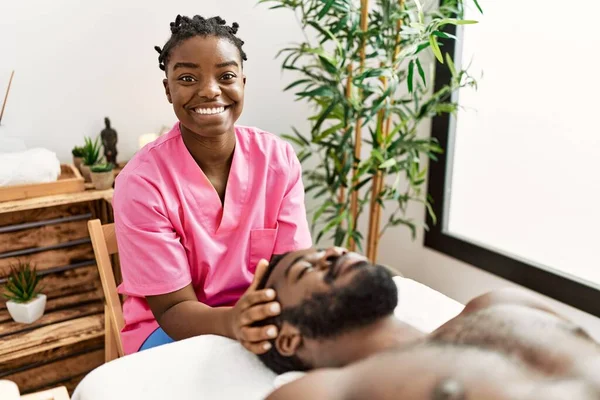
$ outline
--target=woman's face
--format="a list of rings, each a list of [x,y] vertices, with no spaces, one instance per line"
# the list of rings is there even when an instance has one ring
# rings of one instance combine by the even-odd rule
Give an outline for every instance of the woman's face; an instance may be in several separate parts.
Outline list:
[[[167,78],[163,81],[169,102],[173,104],[174,111],[182,125],[182,130],[186,129],[192,133],[205,137],[214,137],[227,133],[233,132],[235,123],[241,114],[243,107],[245,79],[243,75],[241,58],[238,48],[228,40],[214,36],[196,36],[185,40],[171,50],[167,70]]]

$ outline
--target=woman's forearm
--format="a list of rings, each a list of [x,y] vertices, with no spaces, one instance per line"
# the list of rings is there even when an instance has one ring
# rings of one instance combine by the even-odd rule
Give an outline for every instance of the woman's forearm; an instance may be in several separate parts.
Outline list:
[[[211,334],[234,338],[230,314],[231,307],[220,307],[214,308],[197,301],[190,301],[181,302],[171,307],[162,314],[158,322],[162,329],[174,340],[181,340],[200,335]]]

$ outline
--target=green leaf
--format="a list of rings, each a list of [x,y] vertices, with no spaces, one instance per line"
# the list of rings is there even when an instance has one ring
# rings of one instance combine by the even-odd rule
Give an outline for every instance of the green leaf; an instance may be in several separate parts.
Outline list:
[[[292,127],[293,132],[307,145],[310,145],[310,141],[303,136],[295,127]]]
[[[484,14],[482,9],[478,1],[479,0],[473,0],[477,8],[480,12],[482,14]]]
[[[325,5],[318,14],[317,17],[319,20],[323,18],[327,13],[329,10],[333,5],[335,1],[336,0],[327,0]]]
[[[426,42],[424,42],[418,45],[414,53],[415,55],[419,53],[430,46],[430,42],[428,41]]]
[[[408,71],[407,82],[409,94],[413,92],[413,84],[414,64],[414,60],[411,60],[409,63],[408,67]]]
[[[418,72],[421,78],[424,85],[426,85],[426,80],[425,73],[422,66],[420,61],[419,58],[416,58],[416,63],[418,70]]]
[[[300,139],[291,135],[286,134],[282,134],[281,137],[286,140],[290,141],[301,147],[305,146],[305,143]]]
[[[312,81],[311,79],[302,79],[294,82],[287,86],[282,90],[287,91],[301,84],[313,82]]]
[[[344,212],[340,214],[333,219],[328,223],[325,226],[321,231],[322,234],[324,234],[331,230],[334,227],[341,224],[342,220],[346,218],[347,211],[344,211]]]
[[[339,123],[339,124],[333,126],[320,133],[320,134],[314,137],[313,142],[318,143],[332,134],[337,132],[343,129],[344,125],[343,123]]]
[[[452,39],[457,40],[457,38],[456,36],[445,32],[440,31],[437,31],[433,32],[434,35],[445,39]]]
[[[322,112],[314,126],[312,130],[313,134],[319,130],[322,124],[336,106],[336,102],[332,101],[331,102],[327,108]]]
[[[450,54],[448,53],[446,53],[446,61],[448,65],[448,67],[453,77],[456,77],[457,73],[454,63]]]
[[[381,77],[390,77],[391,73],[389,69],[385,68],[371,68],[373,69],[368,69],[364,72],[356,77],[355,76],[354,82],[359,83],[368,78]]]
[[[333,205],[334,204],[330,201],[326,201],[315,213],[313,216],[312,222],[313,224],[317,222],[321,216],[329,207]]]
[[[331,97],[335,94],[334,93],[329,85],[323,85],[313,90],[302,92],[297,93],[297,96],[302,97],[315,97],[319,96],[324,97]]]
[[[308,24],[318,31],[324,36],[335,43],[337,48],[340,55],[343,55],[344,53],[343,49],[341,44],[334,34],[328,29],[324,27],[313,21],[309,21]]]
[[[432,35],[429,38],[432,50],[434,54],[440,63],[443,64],[444,62],[442,54],[438,44],[436,36]]]
[[[382,163],[379,167],[381,169],[385,169],[393,166],[397,163],[396,159],[392,158],[391,158]]]
[[[465,25],[478,24],[479,22],[480,21],[472,20],[457,20],[456,23],[458,25]]]
[[[438,26],[441,26],[449,24],[454,25],[463,25],[476,24],[479,22],[475,20],[463,20],[451,18],[445,18],[447,19],[443,19],[438,22]]]

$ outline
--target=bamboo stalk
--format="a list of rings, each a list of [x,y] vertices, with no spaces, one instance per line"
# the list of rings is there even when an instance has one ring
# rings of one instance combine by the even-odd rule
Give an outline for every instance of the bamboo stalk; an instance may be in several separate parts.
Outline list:
[[[360,54],[360,74],[364,71],[366,56],[366,34],[368,27],[368,12],[369,0],[361,0],[361,19],[360,23],[361,29],[364,35],[361,41]],[[356,124],[354,154],[355,160],[359,159],[361,154],[362,138],[362,120],[358,117]],[[358,220],[358,190],[352,190],[351,195],[351,213],[353,226],[352,229],[356,229]],[[353,186],[359,169],[356,160],[353,167],[352,182]],[[356,244],[353,238],[349,237],[349,249],[352,251],[356,250]]]
[[[348,70],[348,77],[347,79],[345,95],[347,99],[351,99],[352,90],[352,86],[353,70],[352,63],[350,63],[347,68]],[[338,203],[343,205],[342,206],[341,212],[345,211],[344,210],[344,206],[346,198],[345,187],[341,185],[339,192],[338,199]],[[342,166],[346,164],[346,157],[344,154]],[[345,126],[344,133],[348,128],[348,126]]]
[[[372,207],[369,225],[369,244],[368,257],[374,264],[377,260],[377,257],[380,237],[381,209],[381,205],[377,202],[376,197],[372,199]],[[378,195],[383,191],[385,178],[385,174],[381,170],[377,172],[373,186],[373,196]],[[402,19],[399,19],[396,24],[396,40],[392,63],[394,66],[400,52],[400,33],[402,26]],[[384,139],[388,136],[391,129],[392,116],[390,115],[385,123],[384,132]],[[404,5],[404,0],[399,0],[399,9],[401,10]]]
[[[377,227],[377,213],[380,206],[377,201],[380,193],[380,182],[382,179],[383,171],[378,170],[372,182],[372,186],[368,229],[367,244],[367,256],[373,263],[376,257],[375,238],[378,234]],[[384,125],[385,114],[385,110],[383,109],[379,111],[377,121],[377,130],[382,132],[384,139],[387,135]],[[380,79],[383,87],[383,91],[387,90],[387,77],[381,77]],[[382,67],[385,65],[383,62],[379,65]]]
[[[0,123],[1,123],[4,112],[6,105],[8,97],[15,71],[13,70],[11,73],[11,74],[8,85],[5,95],[3,103],[2,108],[0,111]]]

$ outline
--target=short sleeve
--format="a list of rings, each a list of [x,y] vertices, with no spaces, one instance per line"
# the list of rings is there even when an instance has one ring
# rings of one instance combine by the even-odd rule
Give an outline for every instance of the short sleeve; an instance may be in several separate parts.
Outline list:
[[[289,162],[289,176],[288,183],[278,216],[278,232],[273,254],[281,254],[292,251],[308,248],[312,246],[312,240],[308,224],[306,212],[304,188],[302,180],[302,170],[301,165],[291,145],[286,142],[286,151]]]
[[[168,216],[162,195],[156,186],[144,178],[133,174],[117,177],[113,203],[116,235],[123,280],[121,291],[126,294],[140,297],[164,294],[178,290],[191,283],[191,274],[186,252]]]

